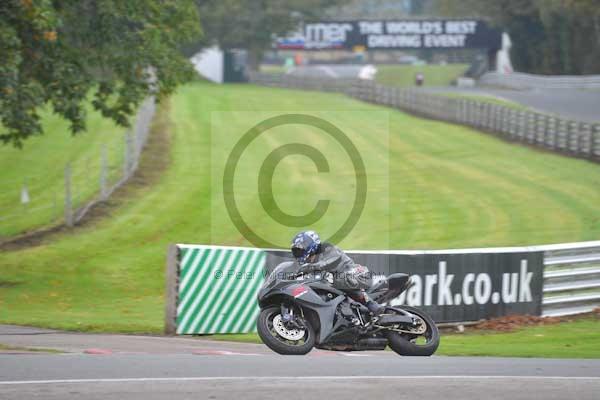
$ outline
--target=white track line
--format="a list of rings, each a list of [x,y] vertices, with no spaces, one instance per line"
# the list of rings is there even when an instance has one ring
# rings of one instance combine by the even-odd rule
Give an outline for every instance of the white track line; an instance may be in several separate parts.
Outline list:
[[[92,383],[127,383],[150,382],[182,382],[227,381],[242,381],[246,380],[263,381],[271,381],[276,379],[299,380],[362,380],[366,379],[383,380],[441,379],[480,380],[500,380],[504,379],[519,380],[557,380],[561,381],[578,380],[591,380],[600,382],[600,377],[577,377],[555,376],[477,376],[424,375],[420,376],[255,376],[225,377],[221,376],[217,377],[201,377],[131,378],[97,379],[68,379],[46,380],[8,381],[0,381],[0,385],[23,385],[46,384],[69,384]]]
[[[367,354],[363,354],[347,353],[340,353],[338,354],[343,356],[350,357],[371,357],[372,355]]]

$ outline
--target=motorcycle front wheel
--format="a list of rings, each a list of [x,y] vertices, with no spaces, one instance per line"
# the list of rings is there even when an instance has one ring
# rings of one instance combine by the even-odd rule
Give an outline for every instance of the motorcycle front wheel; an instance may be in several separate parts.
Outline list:
[[[311,351],[315,343],[315,333],[313,328],[308,321],[304,320],[304,329],[288,329],[282,321],[281,314],[281,310],[279,306],[273,306],[261,310],[257,322],[257,332],[264,344],[277,353],[284,355],[304,355]]]
[[[402,333],[393,331],[389,331],[387,335],[390,348],[399,355],[408,356],[430,356],[435,353],[439,345],[440,337],[438,329],[434,321],[425,313],[415,308],[405,306],[400,307],[406,311],[419,317],[425,325],[425,331],[421,334]]]

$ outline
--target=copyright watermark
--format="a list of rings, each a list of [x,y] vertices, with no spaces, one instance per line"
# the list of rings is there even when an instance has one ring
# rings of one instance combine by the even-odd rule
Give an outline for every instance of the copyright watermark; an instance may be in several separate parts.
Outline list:
[[[388,215],[389,199],[388,139],[387,112],[302,112],[284,113],[214,112],[211,119],[211,232],[213,242],[244,241],[259,248],[285,248],[294,234],[303,229],[315,229],[321,234],[322,240],[339,244],[346,239],[356,242],[369,233],[360,230],[365,218],[378,218],[383,224]]]
[[[213,272],[214,279],[226,279],[247,280],[255,279],[256,275],[253,271],[241,271],[233,269],[229,269],[225,270],[218,269]]]
[[[234,280],[252,280],[256,278],[268,278],[270,275],[273,279],[286,281],[310,279],[317,274],[325,280],[344,281],[349,281],[357,278],[357,273],[350,271],[337,272],[339,271],[330,271],[332,272],[323,271],[300,274],[297,272],[286,272],[270,273],[265,270],[258,273],[251,271],[228,269],[226,270],[218,269],[213,272],[213,277],[217,280],[221,279]],[[383,273],[370,270],[360,275],[361,278],[366,279],[377,280]]]

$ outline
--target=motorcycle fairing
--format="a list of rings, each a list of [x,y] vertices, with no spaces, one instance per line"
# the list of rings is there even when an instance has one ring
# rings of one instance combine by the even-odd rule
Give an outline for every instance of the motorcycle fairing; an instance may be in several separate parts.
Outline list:
[[[305,283],[301,283],[289,285],[289,282],[282,282],[269,290],[269,294],[259,299],[259,304],[266,304],[272,297],[284,297],[288,298],[290,303],[295,303],[316,313],[318,317],[320,326],[318,338],[318,343],[324,343],[334,330],[335,313],[338,306],[345,298],[343,292],[317,282]],[[328,301],[324,301],[313,289],[313,287],[320,289],[329,289],[331,293],[339,292],[340,294]]]

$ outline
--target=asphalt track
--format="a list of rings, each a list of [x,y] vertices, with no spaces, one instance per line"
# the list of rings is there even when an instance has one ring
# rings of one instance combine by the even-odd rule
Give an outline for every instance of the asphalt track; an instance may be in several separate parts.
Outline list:
[[[8,350],[0,354],[0,399],[52,399],[79,398],[102,399],[148,399],[219,398],[268,399],[272,398],[301,399],[323,397],[334,399],[364,398],[425,399],[455,398],[466,399],[486,398],[493,399],[597,399],[600,392],[600,360],[570,360],[467,357],[442,357],[418,358],[400,357],[389,351],[345,353],[316,350],[304,357],[280,356],[272,353],[263,345],[211,341],[207,339],[117,335],[88,335],[6,326],[0,328],[0,343],[16,347],[57,349],[66,352],[61,354],[29,353],[23,350]]]
[[[363,69],[364,65],[347,65],[324,64],[320,65],[311,65],[295,67],[288,72],[288,74],[299,77],[326,78],[358,78],[361,70]]]
[[[541,112],[557,115],[578,121],[589,122],[600,122],[600,90],[555,89],[542,89],[514,90],[485,87],[466,88],[448,87],[433,87],[424,89],[433,92],[439,92],[458,93],[468,95],[478,95],[489,96],[500,99],[511,101]]]
[[[463,88],[450,86],[446,87],[425,87],[420,90],[436,92],[459,93],[469,95],[478,95],[489,96],[518,103],[534,110],[546,113],[557,115],[579,121],[588,122],[600,122],[600,90],[554,89],[513,90],[487,87]],[[296,67],[289,73],[296,76],[340,78],[357,78],[363,66],[359,65],[340,65],[331,64],[327,65],[315,65]]]

